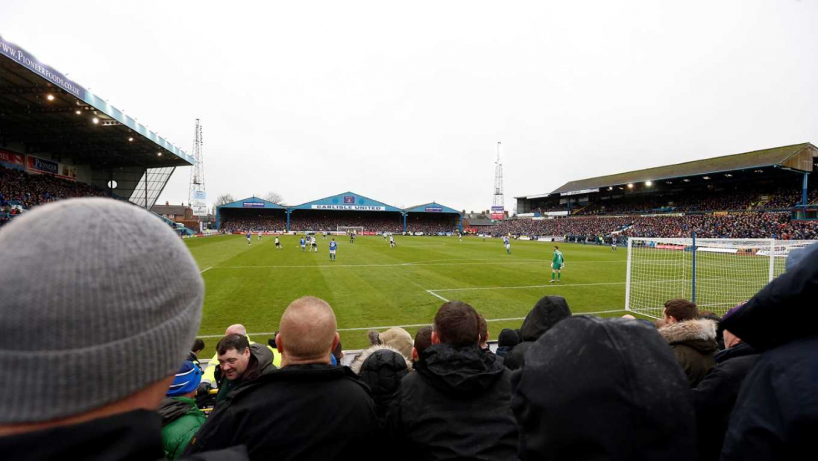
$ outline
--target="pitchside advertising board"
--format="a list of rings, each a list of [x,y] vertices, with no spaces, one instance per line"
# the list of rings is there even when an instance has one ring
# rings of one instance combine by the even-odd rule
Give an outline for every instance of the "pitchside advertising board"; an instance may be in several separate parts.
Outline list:
[[[504,219],[504,207],[502,206],[492,206],[491,209],[491,219],[494,220],[500,220]]]
[[[53,161],[44,159],[30,155],[26,155],[26,170],[32,174],[49,174],[67,180],[76,181],[77,168],[74,166],[67,165]]]
[[[1,149],[0,150],[0,164],[7,168],[14,169],[25,170],[25,155]]]
[[[4,55],[10,59],[38,74],[50,82],[60,87],[80,99],[84,99],[86,95],[86,90],[63,75],[52,68],[39,62],[35,57],[25,50],[14,44],[6,41],[0,37],[0,54]]]

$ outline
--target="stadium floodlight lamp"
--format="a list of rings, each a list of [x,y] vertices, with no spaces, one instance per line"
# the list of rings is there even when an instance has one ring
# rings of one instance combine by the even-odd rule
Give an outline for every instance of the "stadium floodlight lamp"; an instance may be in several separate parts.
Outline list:
[[[612,191],[613,189],[612,185],[611,187],[610,185],[608,188],[609,191]]]
[[[75,113],[77,115],[81,115],[82,112],[80,110],[76,110]]]
[[[688,182],[690,182],[690,179],[683,179],[683,181],[687,183]]]
[[[627,187],[630,189],[631,189],[635,186],[631,183],[630,183],[626,185],[628,186]]]
[[[763,173],[763,170],[759,169],[753,171],[756,173]]]
[[[652,186],[652,184],[653,184],[651,180],[649,180],[645,182],[645,185],[648,187]]]
[[[157,155],[158,156],[162,157],[160,156],[162,156],[162,152],[158,152]]]
[[[724,175],[726,176],[725,177],[729,178],[733,176],[732,174],[728,173]]]
[[[92,120],[92,121],[94,124],[98,124],[99,123],[99,119],[96,117],[95,116]]]
[[[709,180],[712,179],[708,176],[704,176],[703,179],[705,180]]]
[[[673,184],[673,182],[671,181],[666,181],[666,184]]]
[[[129,137],[128,140],[129,142],[133,142],[134,138],[133,137]]]
[[[47,98],[49,101],[53,101],[55,98],[52,94],[48,94],[47,97]]]

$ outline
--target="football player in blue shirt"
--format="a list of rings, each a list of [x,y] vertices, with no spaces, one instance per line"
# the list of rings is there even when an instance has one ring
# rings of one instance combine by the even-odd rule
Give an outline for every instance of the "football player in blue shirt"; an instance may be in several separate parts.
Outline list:
[[[302,251],[305,251],[306,249],[306,243],[304,238],[302,237],[300,240],[300,245],[302,249]]]
[[[329,245],[330,261],[335,261],[336,259],[336,255],[337,243],[334,238],[333,238]]]
[[[251,243],[251,231],[248,230],[246,236],[248,244],[249,246]]]

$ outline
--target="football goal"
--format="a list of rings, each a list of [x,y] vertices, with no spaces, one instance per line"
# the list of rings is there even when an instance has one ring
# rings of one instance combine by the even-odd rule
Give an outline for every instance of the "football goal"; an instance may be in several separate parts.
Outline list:
[[[741,302],[749,299],[769,282],[784,272],[785,261],[791,249],[804,247],[816,242],[766,239],[701,239],[693,237],[689,238],[632,238],[628,239],[626,285],[626,310],[655,318],[661,318],[665,301],[677,298],[683,298],[695,302],[701,311],[712,311],[721,316],[730,308]]]

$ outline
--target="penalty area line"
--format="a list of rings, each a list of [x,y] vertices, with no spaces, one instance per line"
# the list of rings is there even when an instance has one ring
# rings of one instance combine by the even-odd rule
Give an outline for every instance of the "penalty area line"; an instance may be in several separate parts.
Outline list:
[[[444,301],[445,302],[449,302],[449,300],[437,294],[432,290],[426,290],[426,292],[433,296],[434,296]]]

